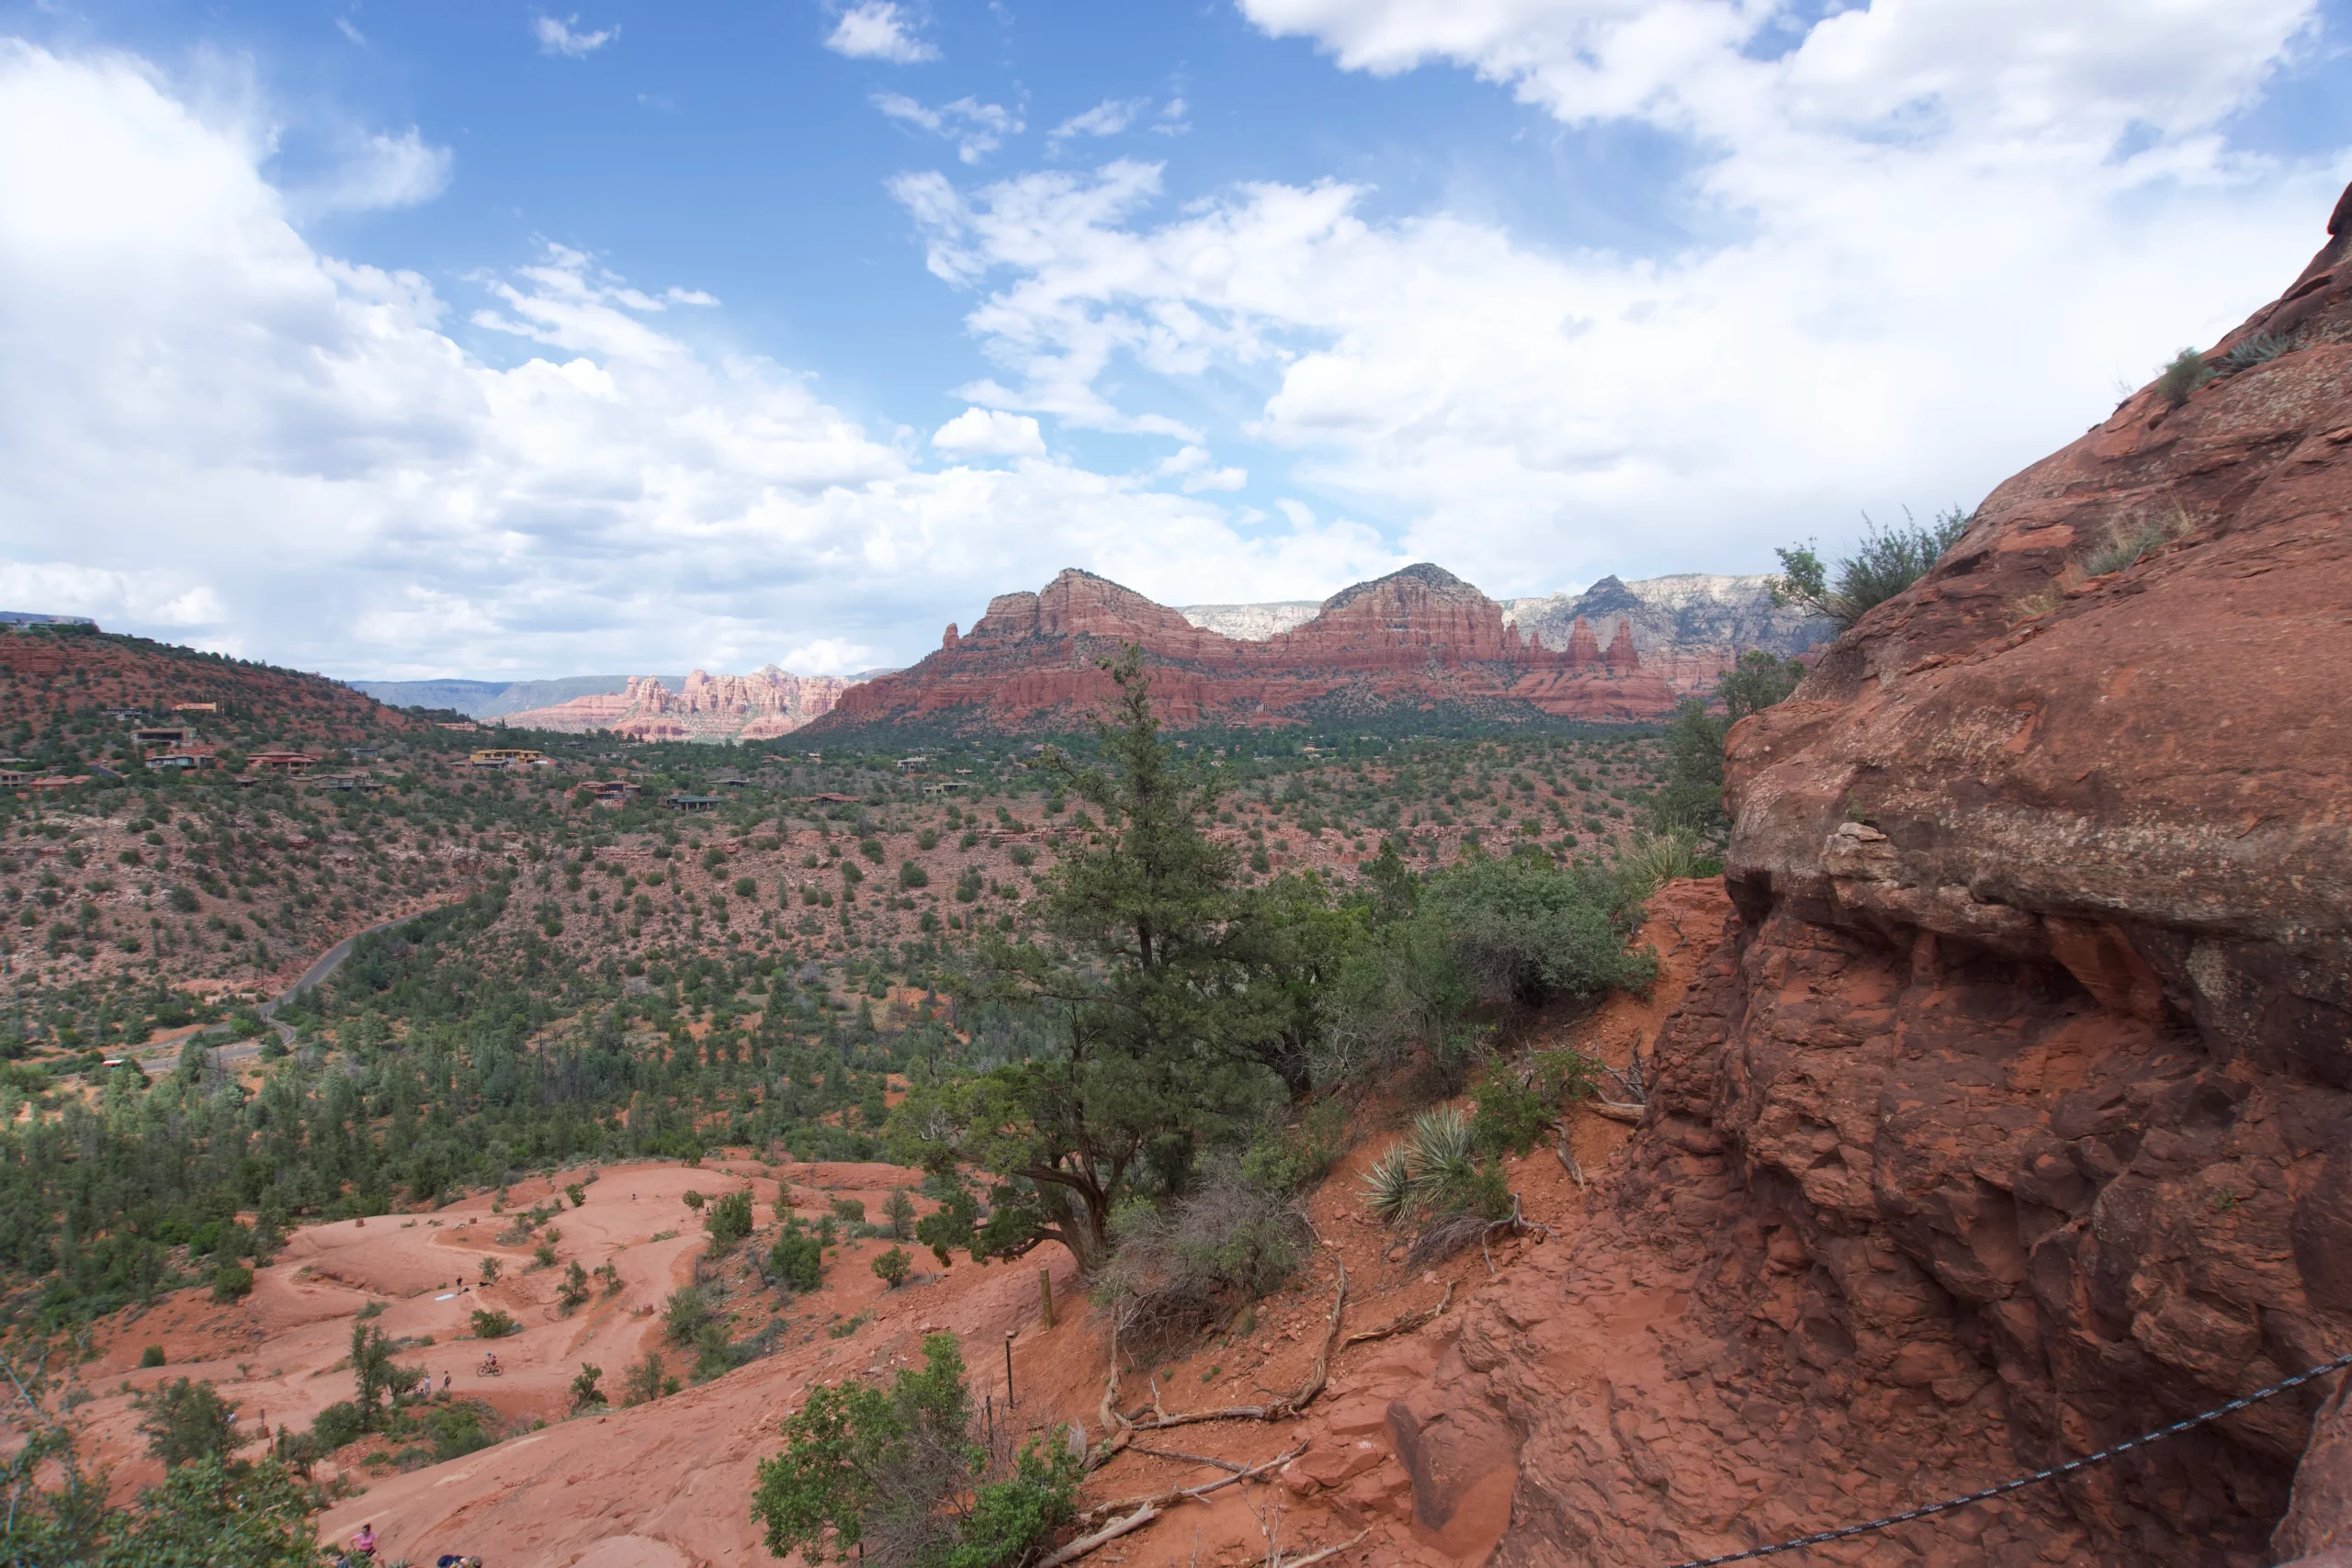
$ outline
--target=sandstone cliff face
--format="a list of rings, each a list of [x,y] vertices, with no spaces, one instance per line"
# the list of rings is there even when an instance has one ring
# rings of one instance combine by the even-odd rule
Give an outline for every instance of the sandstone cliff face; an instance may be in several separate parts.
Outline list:
[[[1604,720],[1652,719],[1670,712],[1679,694],[1663,677],[1645,667],[1627,628],[1618,625],[1607,653],[1589,626],[1564,651],[1542,649],[1505,624],[1496,602],[1437,567],[1421,565],[1343,591],[1303,624],[1257,641],[1229,638],[1118,584],[1082,571],[1066,570],[1041,592],[1000,594],[967,634],[950,626],[940,649],[911,668],[847,693],[820,732],[872,723],[943,722],[963,728],[1011,730],[1076,728],[1102,708],[1115,690],[1096,661],[1132,642],[1143,649],[1165,721],[1174,725],[1265,726],[1443,705],[1508,716],[1543,715]]]
[[[831,676],[797,676],[771,665],[747,675],[710,675],[699,670],[692,671],[674,693],[655,676],[630,677],[622,692],[584,695],[554,706],[507,715],[501,723],[574,734],[605,729],[643,739],[760,739],[791,733],[830,710],[851,683]]]
[[[1472,1305],[1457,1349],[1393,1416],[1433,1532],[1482,1484],[1507,1473],[1515,1497],[1496,1561],[1634,1565],[1729,1550],[1933,1501],[2154,1429],[2352,1348],[2352,239],[2341,207],[2327,246],[2297,285],[2215,350],[2263,341],[2177,408],[2151,389],[2072,446],[2000,486],[1932,574],[1839,638],[1791,702],[1741,723],[1730,739],[1728,924],[1715,960],[1657,1035],[1646,1125],[1585,1232],[1531,1268],[1550,1279]],[[2309,1387],[2058,1483],[1853,1547],[1850,1562],[2261,1564],[2305,1471],[2278,1551],[2338,1562],[2348,1496],[2340,1402],[2312,1443],[2326,1389]],[[1459,1411],[1422,1434],[1418,1411]]]

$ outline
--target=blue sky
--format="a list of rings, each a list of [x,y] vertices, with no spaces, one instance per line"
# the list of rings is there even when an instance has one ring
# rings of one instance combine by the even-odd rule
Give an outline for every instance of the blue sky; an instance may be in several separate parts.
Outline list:
[[[1413,558],[1434,558],[1501,597],[1674,570],[1764,570],[1776,543],[1850,538],[1862,513],[1964,503],[2089,425],[2182,343],[2206,343],[2279,288],[2317,244],[2352,141],[2341,16],[2301,0],[1895,3],[1861,7],[1749,0],[1239,0],[1184,6],[842,3],[87,5],[0,4],[0,599],[335,674],[523,676],[781,663],[808,672],[908,662],[1000,592],[1082,565],[1171,603],[1320,596]]]

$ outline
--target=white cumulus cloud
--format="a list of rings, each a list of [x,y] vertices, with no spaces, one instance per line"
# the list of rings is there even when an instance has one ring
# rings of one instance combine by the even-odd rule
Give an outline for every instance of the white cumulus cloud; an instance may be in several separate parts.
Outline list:
[[[973,406],[941,426],[931,437],[932,446],[944,452],[969,456],[1043,457],[1046,451],[1037,420],[1032,417]]]
[[[1173,604],[1210,599],[1240,581],[1302,596],[1397,564],[1377,532],[1348,520],[1271,532],[1247,527],[1210,502],[1050,459],[929,470],[817,396],[803,375],[752,355],[700,350],[662,330],[693,292],[635,288],[582,253],[558,247],[455,304],[420,276],[319,252],[291,220],[289,199],[260,173],[261,147],[194,114],[153,64],[116,54],[79,57],[0,43],[0,599],[342,675],[548,674],[618,669],[750,668],[789,654],[855,667],[917,657],[950,619],[970,623],[991,593],[1082,565]],[[487,365],[450,335],[460,315],[517,347],[507,364]]]
[[[533,28],[543,53],[582,60],[619,36],[620,28],[616,26],[607,29],[594,30],[578,29],[579,17],[575,14],[562,19],[542,14],[534,18]]]
[[[1061,122],[1046,133],[1047,143],[1057,145],[1077,136],[1109,137],[1124,132],[1148,105],[1148,99],[1136,98],[1124,100],[1107,99]]]
[[[960,162],[972,164],[999,148],[1007,137],[1019,134],[1025,127],[1018,114],[1003,107],[967,96],[932,108],[909,96],[894,93],[876,94],[871,101],[888,117],[955,143]]]
[[[842,12],[824,43],[828,49],[850,58],[879,60],[895,63],[914,63],[939,58],[936,48],[916,36],[916,23],[907,8],[890,0],[864,0]]]
[[[1158,164],[1120,159],[1090,173],[1038,172],[967,190],[936,173],[904,176],[892,188],[921,231],[933,275],[975,295],[967,323],[1001,372],[965,395],[1108,430],[1179,429],[1205,383],[1259,389],[1242,433],[1293,454],[1293,478],[1382,517],[1413,555],[1438,558],[1495,592],[1535,592],[1606,571],[1764,569],[1773,543],[1851,533],[1859,509],[1974,502],[1996,480],[2079,433],[2184,342],[2209,342],[2290,279],[2319,242],[2344,162],[2285,163],[2233,149],[2222,128],[2303,45],[2315,11],[2305,0],[2186,0],[2156,9],[2120,0],[2053,7],[2015,0],[1890,3],[1819,17],[1729,0],[1657,6],[1635,0],[1243,0],[1246,14],[1268,31],[1312,38],[1347,69],[1385,73],[1453,63],[1487,76],[1569,127],[1634,121],[1683,141],[1696,169],[1672,195],[1696,239],[1647,254],[1532,243],[1499,222],[1437,211],[1373,218],[1366,188],[1348,182],[1244,184],[1169,211]]]
[[[421,205],[439,196],[449,185],[455,159],[449,148],[427,144],[413,126],[401,134],[363,133],[347,138],[330,176],[321,184],[303,192],[300,207],[313,211],[353,211],[388,209]]]

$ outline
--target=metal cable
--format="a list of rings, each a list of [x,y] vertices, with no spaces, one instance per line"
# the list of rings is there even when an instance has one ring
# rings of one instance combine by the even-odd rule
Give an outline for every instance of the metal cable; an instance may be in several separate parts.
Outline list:
[[[1733,1553],[1684,1561],[1668,1568],[1714,1568],[1878,1531],[1897,1525],[1939,1515],[2086,1469],[2132,1450],[2153,1444],[2239,1411],[2329,1373],[2352,1367],[2352,1353],[2347,1353],[2216,1408],[2072,1461],[1955,1498],[1883,1517]]]

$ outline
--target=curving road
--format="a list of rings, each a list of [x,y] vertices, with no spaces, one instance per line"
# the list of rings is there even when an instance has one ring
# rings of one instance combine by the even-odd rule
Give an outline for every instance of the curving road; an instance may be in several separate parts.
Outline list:
[[[374,924],[345,937],[321,953],[286,990],[260,1005],[256,1013],[277,1032],[283,1043],[291,1045],[297,1032],[293,1026],[279,1022],[275,1016],[281,1004],[312,989],[328,978],[349,954],[358,940],[455,906],[447,904],[412,912]],[[143,1070],[159,1062],[175,1061],[186,1043],[185,1039],[164,1044],[135,1049],[128,1054]],[[212,1048],[213,1062],[223,1065],[246,1060],[259,1054],[261,1043],[258,1036]]]

